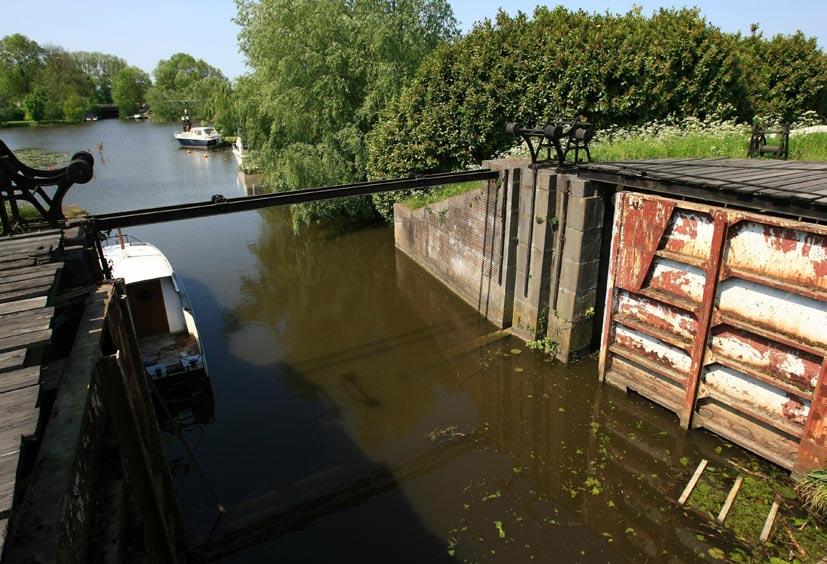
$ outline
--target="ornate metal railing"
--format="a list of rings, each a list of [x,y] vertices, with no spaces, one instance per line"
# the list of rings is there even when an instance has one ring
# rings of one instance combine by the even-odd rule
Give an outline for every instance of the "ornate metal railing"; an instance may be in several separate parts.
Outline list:
[[[6,144],[0,140],[0,226],[2,235],[27,231],[44,223],[57,228],[65,219],[62,207],[64,197],[72,185],[87,183],[93,178],[94,158],[90,153],[84,151],[73,154],[67,166],[51,170],[44,170],[33,168],[21,162]],[[53,191],[46,188],[55,187]],[[24,212],[25,207],[31,208]]]
[[[559,118],[549,121],[543,128],[525,128],[516,123],[506,123],[506,133],[519,136],[526,142],[531,156],[532,166],[555,165],[559,168],[580,163],[580,152],[583,151],[588,161],[592,161],[588,145],[596,133],[594,125],[579,117],[573,118]],[[575,154],[573,160],[568,160],[571,153]]]

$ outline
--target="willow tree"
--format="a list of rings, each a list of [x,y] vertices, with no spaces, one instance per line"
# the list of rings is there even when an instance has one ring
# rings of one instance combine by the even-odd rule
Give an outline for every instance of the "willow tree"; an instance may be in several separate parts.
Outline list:
[[[284,190],[364,180],[367,161],[365,137],[375,124],[382,109],[393,100],[427,55],[440,44],[457,36],[456,21],[447,0],[236,0],[238,8],[237,22],[241,28],[239,40],[252,74],[238,84],[242,134],[259,152],[259,159],[275,190]],[[374,208],[369,198],[353,198],[304,206],[295,211],[298,221],[308,221],[342,215],[363,217],[374,215]]]

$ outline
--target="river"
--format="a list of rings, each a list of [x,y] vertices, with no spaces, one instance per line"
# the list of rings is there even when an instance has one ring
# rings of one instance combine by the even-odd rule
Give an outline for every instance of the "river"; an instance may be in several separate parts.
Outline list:
[[[475,348],[468,344],[496,329],[393,247],[393,232],[388,226],[292,228],[288,209],[271,209],[131,229],[129,233],[162,249],[186,283],[206,348],[215,409],[185,432],[207,480],[193,467],[173,435],[165,438],[184,515],[197,543],[212,535],[210,554],[224,562],[491,562],[694,561],[712,548],[733,549],[733,540],[696,511],[678,509],[674,501],[700,458],[756,464],[752,456],[705,432],[682,433],[674,416],[649,402],[598,383],[595,357],[567,366],[549,362],[514,338]],[[93,182],[72,188],[66,201],[94,213],[244,195],[246,190],[229,151],[203,152],[179,150],[171,134],[172,126],[107,120],[72,127],[0,129],[0,138],[13,148],[37,147],[65,152],[89,149],[97,158]],[[227,510],[219,523],[208,481]]]

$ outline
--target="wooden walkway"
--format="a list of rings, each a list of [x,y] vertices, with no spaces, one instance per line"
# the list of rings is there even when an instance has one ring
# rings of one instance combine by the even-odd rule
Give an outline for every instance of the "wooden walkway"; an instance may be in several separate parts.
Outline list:
[[[788,161],[782,160],[713,158],[709,159],[676,159],[634,160],[618,162],[583,164],[577,173],[581,177],[657,193],[698,199],[711,203],[743,207],[820,221],[827,221],[827,161]]]
[[[15,492],[19,461],[24,440],[35,435],[39,418],[38,401],[43,351],[50,339],[54,308],[50,306],[56,292],[57,283],[63,263],[58,258],[62,243],[62,233],[57,230],[0,238],[0,553],[3,546]]]

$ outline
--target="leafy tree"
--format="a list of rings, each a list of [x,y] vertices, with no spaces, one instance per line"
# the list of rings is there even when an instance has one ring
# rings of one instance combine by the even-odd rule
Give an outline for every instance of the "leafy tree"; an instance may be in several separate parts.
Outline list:
[[[26,119],[38,121],[44,119],[45,115],[46,101],[46,97],[42,89],[36,86],[30,93],[26,95],[23,101],[23,107],[25,111]]]
[[[15,99],[21,99],[31,91],[34,79],[38,74],[42,64],[43,51],[39,45],[34,41],[21,34],[14,34],[0,38],[0,88]]]
[[[237,0],[240,47],[254,73],[237,84],[244,138],[258,149],[259,157],[275,189],[284,190],[362,180],[366,177],[365,137],[377,121],[382,108],[393,99],[427,54],[440,44],[457,36],[456,24],[447,0]],[[342,201],[314,203],[295,210],[294,216],[299,221],[310,221],[343,214],[361,217],[374,215],[370,198],[350,198]]]
[[[147,100],[153,112],[154,117],[163,121],[177,120],[181,114],[184,102],[188,102],[190,113],[193,117],[210,117],[203,112],[208,99],[215,88],[227,83],[227,80],[219,69],[211,66],[201,59],[196,59],[189,54],[178,53],[167,59],[161,60],[154,71],[154,85],[147,91]]]
[[[105,53],[80,51],[72,53],[72,56],[78,64],[80,68],[92,82],[94,91],[94,100],[98,103],[112,103],[112,84],[114,76],[120,71],[128,66],[126,61],[119,57]]]
[[[70,122],[78,122],[84,119],[85,115],[92,105],[90,100],[82,97],[75,92],[70,92],[65,99],[63,103],[63,119]]]
[[[46,46],[44,50],[43,65],[37,77],[37,84],[42,88],[46,98],[45,119],[62,119],[64,115],[64,104],[73,94],[83,99],[92,100],[94,93],[94,86],[92,81],[83,71],[79,64],[70,53],[57,46]]]
[[[783,121],[794,121],[802,111],[811,110],[818,112],[822,116],[827,116],[827,56],[818,46],[815,38],[807,38],[800,31],[791,35],[777,35],[768,40],[763,38],[757,26],[753,26],[751,34],[742,41],[743,65],[749,76],[749,100],[757,115],[776,118]]]
[[[136,67],[129,66],[122,69],[115,74],[112,80],[112,100],[118,106],[120,115],[125,116],[132,115],[138,112],[142,103],[145,101],[147,92],[151,86],[151,81],[149,75],[142,70]]]

